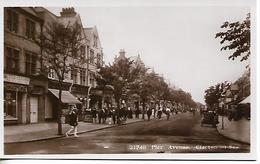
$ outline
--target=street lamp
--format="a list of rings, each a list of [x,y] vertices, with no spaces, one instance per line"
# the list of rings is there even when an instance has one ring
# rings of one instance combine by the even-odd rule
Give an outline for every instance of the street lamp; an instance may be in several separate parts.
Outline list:
[[[222,98],[221,101],[219,104],[219,106],[222,110],[222,128],[220,129],[224,130],[224,103]]]

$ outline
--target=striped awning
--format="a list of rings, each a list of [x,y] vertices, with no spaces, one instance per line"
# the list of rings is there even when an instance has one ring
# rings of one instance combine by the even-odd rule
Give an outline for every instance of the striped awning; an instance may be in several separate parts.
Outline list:
[[[62,90],[62,97],[61,99],[62,103],[67,104],[80,104],[82,103],[78,100],[77,99],[77,98],[68,91]],[[59,90],[55,89],[47,89],[57,98],[59,98]]]

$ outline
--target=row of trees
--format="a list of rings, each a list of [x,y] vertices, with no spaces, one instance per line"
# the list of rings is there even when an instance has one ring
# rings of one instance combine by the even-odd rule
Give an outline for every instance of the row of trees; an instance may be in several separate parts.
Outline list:
[[[244,61],[248,60],[250,56],[250,29],[251,25],[250,20],[250,13],[248,13],[244,21],[228,22],[229,21],[224,22],[221,28],[224,31],[218,32],[215,36],[215,38],[219,38],[221,39],[220,44],[222,44],[223,45],[220,51],[225,50],[231,50],[232,53],[230,54],[228,59],[234,60],[239,57],[241,62]],[[206,103],[209,108],[214,108],[214,106],[218,105],[221,98],[225,97],[225,93],[228,88],[230,88],[231,84],[225,81],[225,82],[214,85],[205,90],[205,94],[204,98]],[[250,68],[249,71],[236,81],[232,84],[238,86],[238,90],[240,88],[243,93],[238,93],[238,98],[242,98],[245,95],[250,95],[250,90],[248,91],[244,91],[244,86],[246,86],[250,85]]]
[[[119,60],[115,60],[112,64],[108,64],[101,68],[100,73],[102,78],[98,79],[98,84],[101,86],[112,85],[114,88],[114,94],[116,102],[118,107],[120,107],[120,100],[125,99],[123,100],[127,101],[134,98],[138,98],[141,102],[143,107],[151,101],[155,102],[159,100],[169,101],[184,104],[191,107],[195,107],[196,103],[192,99],[191,94],[184,91],[180,89],[176,89],[170,86],[165,82],[164,78],[155,72],[151,70],[143,64],[136,64],[135,61],[125,57]]]

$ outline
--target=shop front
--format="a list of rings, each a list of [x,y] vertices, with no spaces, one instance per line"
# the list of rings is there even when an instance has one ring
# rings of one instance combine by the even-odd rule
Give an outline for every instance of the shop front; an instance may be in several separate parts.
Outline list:
[[[68,91],[64,90],[62,90],[61,100],[62,104],[62,117],[65,118],[65,116],[69,111],[69,110],[72,105],[77,105],[82,103],[73,95]],[[57,120],[58,112],[57,105],[58,107],[59,99],[59,90],[55,89],[48,89],[49,93],[49,100],[52,101],[48,103],[51,103],[52,116],[52,120]],[[65,120],[63,120],[63,123],[65,123]]]
[[[30,79],[25,77],[14,75],[5,74],[4,77],[4,124],[10,124],[27,123],[28,104],[27,100],[28,94],[28,88],[30,81]]]

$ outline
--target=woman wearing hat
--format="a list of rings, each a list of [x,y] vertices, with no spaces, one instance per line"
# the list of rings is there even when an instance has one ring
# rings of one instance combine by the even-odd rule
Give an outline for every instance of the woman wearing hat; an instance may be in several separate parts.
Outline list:
[[[76,114],[77,110],[76,106],[73,106],[70,112],[69,113],[69,125],[71,125],[71,129],[65,133],[66,137],[68,137],[70,132],[74,130],[74,136],[77,137],[78,137],[77,132],[78,121],[77,112]]]

